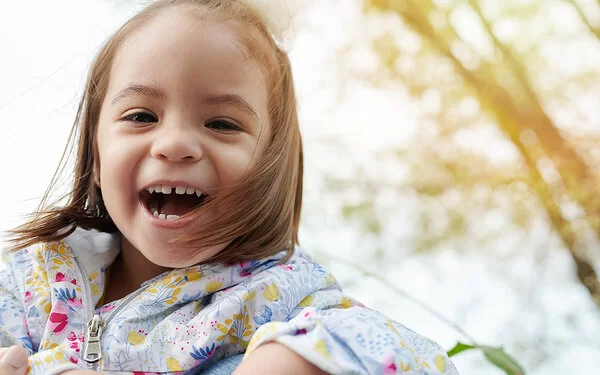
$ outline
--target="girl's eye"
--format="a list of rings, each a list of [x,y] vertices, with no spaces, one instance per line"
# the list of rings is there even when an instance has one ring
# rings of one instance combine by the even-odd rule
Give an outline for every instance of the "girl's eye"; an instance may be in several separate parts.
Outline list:
[[[138,112],[129,115],[123,118],[123,120],[138,123],[153,123],[158,121],[158,119],[153,115],[149,113],[143,112]]]
[[[206,126],[220,132],[226,133],[227,132],[241,132],[243,129],[239,126],[232,123],[228,121],[222,120],[215,120],[207,123]]]

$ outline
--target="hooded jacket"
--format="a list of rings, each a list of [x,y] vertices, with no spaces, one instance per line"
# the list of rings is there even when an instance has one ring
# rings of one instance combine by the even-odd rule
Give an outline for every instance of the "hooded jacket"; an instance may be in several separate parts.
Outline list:
[[[96,308],[103,295],[107,269],[120,251],[119,236],[91,230],[77,229],[62,241],[40,244],[20,251],[5,253],[0,272],[0,343],[1,351],[14,344],[20,344],[30,352],[30,374],[59,374],[65,370],[82,368],[117,374],[177,374],[240,353],[250,355],[259,345],[271,341],[279,342],[328,373],[341,374],[458,374],[442,349],[435,343],[344,295],[334,277],[299,249],[289,261],[280,265],[284,252],[262,260],[232,264],[204,264],[166,272],[142,284],[138,290],[120,300]]]

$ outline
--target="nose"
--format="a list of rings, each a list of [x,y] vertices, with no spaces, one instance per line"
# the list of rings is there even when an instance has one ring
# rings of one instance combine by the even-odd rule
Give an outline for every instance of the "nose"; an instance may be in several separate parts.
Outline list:
[[[151,155],[160,160],[175,162],[194,162],[200,160],[203,155],[203,147],[200,140],[197,135],[190,131],[186,131],[183,127],[166,127],[162,131],[157,133],[151,148]]]

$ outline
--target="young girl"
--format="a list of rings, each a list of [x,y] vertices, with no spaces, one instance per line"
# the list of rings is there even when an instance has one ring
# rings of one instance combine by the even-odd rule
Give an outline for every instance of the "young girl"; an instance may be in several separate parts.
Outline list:
[[[279,48],[258,13],[240,0],[164,0],[155,2],[122,26],[106,43],[93,62],[72,134],[77,154],[72,189],[64,206],[50,204],[13,232],[14,248],[5,254],[6,266],[0,275],[0,345],[2,350],[0,374],[45,374],[74,374],[92,371],[127,374],[202,372],[217,362],[245,353],[236,374],[404,373],[409,374],[457,374],[440,346],[344,295],[333,277],[296,246],[302,196],[302,150],[290,64],[287,55]],[[17,346],[26,348],[28,361]]]

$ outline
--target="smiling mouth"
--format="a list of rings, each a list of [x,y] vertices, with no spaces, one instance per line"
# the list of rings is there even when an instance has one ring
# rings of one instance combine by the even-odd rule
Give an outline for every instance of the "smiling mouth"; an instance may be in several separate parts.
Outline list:
[[[153,216],[163,220],[175,220],[201,206],[207,198],[206,194],[197,189],[186,187],[154,186],[146,189],[140,192],[140,198],[146,208]]]

